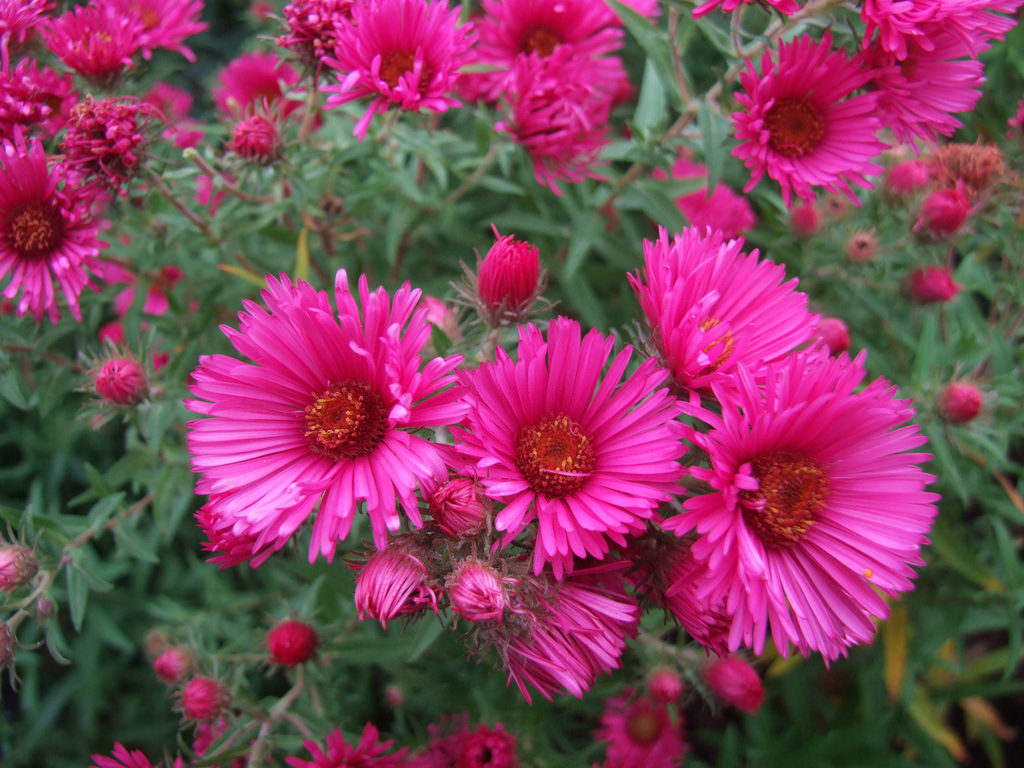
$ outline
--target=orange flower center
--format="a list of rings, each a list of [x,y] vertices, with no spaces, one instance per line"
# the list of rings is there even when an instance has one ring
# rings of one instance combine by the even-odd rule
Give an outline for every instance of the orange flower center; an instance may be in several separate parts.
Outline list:
[[[765,115],[765,124],[769,132],[769,144],[777,152],[788,157],[803,157],[814,151],[819,145],[824,134],[825,123],[823,117],[816,107],[806,100],[791,98],[779,100]]]
[[[704,347],[702,351],[710,356],[717,349],[717,356],[715,360],[699,371],[698,375],[708,375],[719,369],[730,358],[735,346],[735,338],[731,331]],[[720,319],[712,317],[702,322],[699,326],[701,330],[706,332],[720,323]]]
[[[514,463],[534,491],[550,498],[561,498],[579,489],[590,475],[595,463],[595,458],[592,441],[575,420],[563,414],[545,417],[531,426],[523,427],[516,440]]]
[[[636,743],[645,746],[653,744],[658,740],[661,734],[661,722],[650,712],[641,711],[634,714],[627,719],[626,730],[631,740]]]
[[[803,539],[825,506],[828,493],[828,478],[824,467],[809,457],[792,451],[780,450],[760,454],[750,460],[753,474],[759,482],[759,491],[740,491],[744,521],[769,550],[785,549]]]
[[[380,70],[380,77],[392,88],[397,87],[402,76],[407,72],[413,71],[415,63],[415,54],[405,51],[391,51],[383,54]],[[421,92],[430,82],[433,75],[432,71],[424,60],[417,88]]]
[[[29,259],[42,259],[50,255],[62,241],[64,233],[64,220],[57,208],[51,204],[36,202],[14,209],[7,222],[7,239],[10,247],[23,257]]]
[[[557,33],[548,27],[538,26],[529,30],[525,36],[521,47],[523,52],[528,53],[534,52],[543,58],[550,56],[554,50],[561,42],[561,40]]]
[[[304,409],[306,428],[305,433],[313,452],[334,460],[357,458],[371,453],[383,439],[387,429],[387,418],[388,410],[383,399],[374,388],[364,382],[350,380],[341,384],[333,385]]]

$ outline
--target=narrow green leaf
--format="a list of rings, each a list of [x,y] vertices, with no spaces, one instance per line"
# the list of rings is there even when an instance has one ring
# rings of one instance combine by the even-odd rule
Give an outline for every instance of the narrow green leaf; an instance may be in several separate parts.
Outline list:
[[[159,558],[151,548],[133,531],[124,524],[115,527],[114,531],[116,540],[119,546],[128,554],[138,559],[148,562],[155,563],[159,562]]]
[[[0,395],[17,408],[21,410],[28,410],[29,406],[29,402],[22,388],[21,378],[13,368],[5,372],[0,378]]]
[[[416,623],[413,633],[407,636],[409,647],[407,661],[411,663],[417,661],[441,635],[443,627],[438,620],[425,619]]]
[[[645,68],[633,121],[636,127],[643,132],[647,132],[667,122],[666,111],[666,99],[665,92],[652,62],[649,58],[645,64]]]
[[[729,124],[725,117],[718,112],[709,108],[707,102],[703,102],[698,112],[698,126],[701,133],[704,162],[708,170],[707,184],[709,192],[713,191],[722,176],[727,158],[725,142],[729,134]]]
[[[88,584],[84,573],[73,562],[66,570],[66,575],[69,605],[72,623],[76,632],[80,632],[84,618],[89,592]]]

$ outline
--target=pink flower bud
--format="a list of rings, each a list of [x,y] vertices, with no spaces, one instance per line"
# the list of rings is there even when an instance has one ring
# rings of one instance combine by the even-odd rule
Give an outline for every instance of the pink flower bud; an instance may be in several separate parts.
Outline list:
[[[712,661],[705,671],[705,679],[717,696],[727,703],[747,713],[753,713],[759,708],[763,700],[765,692],[758,673],[745,660],[734,657],[722,657]]]
[[[970,202],[967,197],[959,188],[935,190],[927,195],[922,204],[918,219],[913,228],[915,232],[923,227],[931,233],[940,237],[950,235],[959,230],[969,216]]]
[[[457,564],[448,582],[448,591],[453,611],[472,622],[489,621],[501,622],[508,601],[504,587],[497,573],[487,565],[474,560],[465,560]]]
[[[920,160],[912,159],[896,164],[887,171],[885,178],[885,187],[886,191],[896,196],[910,196],[927,186],[930,180],[930,172],[926,163]]]
[[[976,387],[967,383],[949,383],[940,396],[938,405],[941,416],[948,421],[955,423],[966,423],[977,417],[981,409],[983,397],[981,391]]]
[[[127,357],[116,357],[104,361],[98,371],[94,372],[94,384],[96,392],[106,403],[122,406],[132,405],[141,401],[149,393],[144,369],[138,361]]]
[[[0,620],[0,673],[14,659],[16,647],[16,640],[13,633],[8,624],[4,621]]]
[[[910,290],[914,299],[920,303],[927,303],[944,302],[952,300],[963,287],[955,282],[949,269],[933,265],[915,270],[910,277]]]
[[[448,536],[455,539],[474,535],[484,530],[490,509],[490,505],[480,491],[480,487],[474,480],[464,477],[454,477],[441,485],[432,494],[429,501],[429,510],[443,532]]]
[[[256,114],[241,121],[235,125],[232,141],[228,143],[228,149],[243,158],[263,164],[271,163],[278,158],[280,151],[278,131],[274,123],[262,115]]]
[[[432,296],[424,295],[421,300],[427,309],[427,321],[437,328],[451,340],[456,341],[461,338],[461,332],[455,315],[450,306],[440,299]]]
[[[192,679],[185,687],[181,694],[180,701],[183,714],[186,719],[200,721],[211,720],[221,713],[227,706],[230,700],[228,692],[220,682],[212,678],[201,676]]]
[[[478,297],[490,323],[497,324],[506,313],[519,317],[526,311],[536,298],[540,279],[540,264],[538,249],[528,242],[515,240],[513,235],[500,236],[498,230],[493,228],[497,240],[480,264],[477,277]]]
[[[683,691],[683,682],[676,670],[666,667],[660,667],[651,671],[647,679],[648,694],[656,701],[662,704],[668,704],[678,700]]]
[[[380,620],[385,630],[387,621],[399,615],[416,613],[428,607],[437,612],[437,592],[432,586],[427,567],[415,546],[396,543],[384,550],[375,553],[365,564],[356,578],[355,601],[360,621],[367,617]]]
[[[30,581],[38,571],[38,562],[35,554],[31,548],[20,544],[5,544],[0,547],[0,590],[9,592],[22,586]]]
[[[850,345],[850,337],[846,324],[840,318],[822,317],[819,322],[817,334],[824,342],[828,348],[830,355],[836,356],[849,349]]]
[[[395,684],[390,684],[385,687],[384,692],[385,698],[391,707],[397,709],[405,705],[406,699],[405,693],[401,687]]]
[[[273,662],[284,665],[293,666],[303,663],[310,659],[318,646],[318,638],[316,632],[306,623],[296,620],[288,620],[279,624],[267,634],[267,645]]]
[[[846,255],[851,261],[864,263],[871,260],[877,250],[878,242],[874,230],[861,230],[853,233],[847,241],[845,249]]]
[[[190,670],[193,662],[193,654],[187,649],[180,646],[172,646],[161,653],[153,660],[152,665],[155,674],[167,683],[175,683],[182,679]]]
[[[817,208],[812,204],[805,203],[798,206],[791,211],[790,218],[790,228],[794,235],[800,238],[809,238],[819,231],[821,224],[821,216]]]

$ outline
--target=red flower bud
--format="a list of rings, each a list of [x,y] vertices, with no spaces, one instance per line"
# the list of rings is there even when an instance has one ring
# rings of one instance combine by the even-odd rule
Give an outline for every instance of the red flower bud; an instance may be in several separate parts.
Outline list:
[[[385,550],[376,552],[362,567],[356,578],[355,601],[360,621],[367,617],[380,620],[385,629],[387,621],[404,614],[417,613],[429,606],[437,612],[437,592],[430,582],[429,574],[421,553],[416,551],[415,545],[407,545],[397,542]]]
[[[219,681],[208,677],[200,676],[192,679],[185,687],[181,694],[180,700],[183,714],[186,719],[201,721],[213,719],[225,709],[229,702],[229,694],[223,685]]]
[[[273,162],[279,155],[279,138],[277,129],[274,123],[262,115],[257,114],[249,117],[237,123],[234,129],[232,141],[228,145],[228,149],[243,158],[263,164]]]
[[[498,324],[506,313],[520,317],[536,299],[541,274],[538,249],[528,242],[515,240],[513,235],[500,236],[496,228],[493,229],[497,239],[479,266],[477,278],[478,298],[491,324]]]
[[[945,302],[953,299],[963,286],[955,282],[949,269],[933,265],[917,269],[910,275],[910,290],[914,299],[921,303]]]
[[[817,334],[824,342],[828,348],[830,355],[836,356],[849,349],[850,345],[850,338],[847,326],[840,318],[822,317],[819,322]]]
[[[665,667],[660,667],[651,671],[647,679],[648,694],[656,701],[662,704],[668,704],[678,700],[683,690],[683,681],[675,670]]]
[[[976,418],[981,409],[983,399],[981,391],[976,387],[967,383],[949,383],[941,394],[938,405],[941,416],[948,421],[955,423],[966,423]]]
[[[963,225],[969,214],[970,202],[966,195],[958,188],[936,190],[928,194],[922,204],[918,219],[913,228],[915,232],[923,227],[933,234],[941,237],[953,234]]]
[[[491,620],[501,622],[505,608],[508,602],[505,589],[499,576],[491,567],[474,560],[466,560],[457,564],[448,582],[448,591],[453,611],[474,622]]]
[[[897,164],[889,169],[885,177],[885,187],[886,191],[896,196],[910,196],[927,186],[930,180],[930,172],[926,162],[911,159]]]
[[[821,216],[817,208],[812,204],[805,203],[798,206],[791,211],[790,218],[790,228],[794,235],[801,238],[808,238],[817,233],[821,226]]]
[[[29,582],[36,575],[38,568],[38,561],[32,549],[20,544],[6,544],[0,547],[0,590],[9,592]]]
[[[443,532],[448,536],[455,539],[475,535],[485,528],[490,506],[488,501],[481,495],[479,486],[474,480],[464,477],[454,477],[436,488],[429,498],[429,510]]]
[[[148,388],[145,372],[141,364],[132,358],[125,357],[106,360],[94,374],[94,384],[96,392],[106,403],[123,406],[136,404],[148,394]]]
[[[874,230],[861,230],[853,233],[847,241],[845,249],[846,254],[851,261],[858,262],[866,262],[872,259],[877,249],[878,243]]]
[[[316,632],[306,623],[296,620],[287,620],[278,625],[267,634],[267,645],[273,662],[284,665],[293,666],[303,663],[310,659],[318,646],[318,638]]]
[[[723,657],[712,661],[705,672],[705,679],[717,696],[727,703],[734,706],[747,713],[753,713],[759,708],[763,700],[765,692],[758,673],[745,660],[735,657]]]
[[[155,674],[167,683],[175,683],[182,679],[189,671],[193,662],[193,654],[187,649],[180,646],[172,646],[161,653],[153,660],[152,665]]]

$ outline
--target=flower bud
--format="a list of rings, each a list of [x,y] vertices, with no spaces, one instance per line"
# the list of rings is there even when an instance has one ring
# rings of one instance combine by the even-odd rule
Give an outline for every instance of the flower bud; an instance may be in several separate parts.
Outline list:
[[[458,341],[461,337],[461,333],[456,316],[451,307],[443,301],[433,296],[424,295],[421,300],[427,309],[426,320],[440,331],[452,341]]]
[[[387,621],[399,615],[416,613],[429,606],[437,612],[437,593],[430,583],[429,572],[419,553],[415,551],[415,546],[396,543],[386,549],[375,553],[362,567],[356,578],[355,601],[360,621],[367,617],[380,620],[385,630]]]
[[[830,355],[835,356],[849,349],[850,345],[850,338],[847,326],[842,319],[829,317],[822,317],[818,324],[817,336],[823,340],[829,351]]]
[[[966,423],[977,417],[981,409],[983,399],[981,391],[970,383],[949,383],[940,396],[938,406],[940,415],[948,421],[955,423]]]
[[[21,544],[5,544],[0,547],[0,590],[9,592],[22,586],[30,581],[38,571],[38,561],[32,549]]]
[[[920,303],[927,303],[944,302],[952,300],[963,287],[954,281],[948,268],[933,265],[915,270],[911,275],[909,283],[911,293],[914,299]]]
[[[489,512],[489,502],[482,496],[478,483],[470,478],[462,477],[454,477],[441,485],[434,491],[429,500],[429,510],[440,528],[447,536],[456,539],[477,534],[485,528]]]
[[[477,278],[478,297],[487,319],[493,325],[498,325],[506,314],[521,318],[537,296],[541,273],[538,249],[527,241],[516,241],[512,235],[500,236],[496,228],[493,229],[497,240],[488,252],[479,266]]]
[[[403,707],[406,701],[405,693],[401,687],[395,684],[390,684],[385,687],[384,692],[385,698],[391,707],[397,709]]]
[[[821,226],[821,216],[815,205],[806,203],[799,205],[791,211],[790,218],[790,228],[793,234],[800,238],[809,238],[818,232]]]
[[[181,694],[180,701],[183,715],[186,719],[199,721],[212,720],[226,708],[230,700],[228,692],[220,682],[212,678],[201,676],[194,678],[186,685]]]
[[[235,125],[232,139],[228,145],[228,149],[243,158],[262,164],[268,164],[279,158],[280,150],[278,131],[274,123],[262,115],[257,114],[242,120]]]
[[[189,672],[193,662],[193,654],[187,649],[180,646],[172,646],[161,653],[153,660],[152,667],[156,675],[166,682],[172,684],[178,682]]]
[[[129,357],[114,357],[103,362],[99,369],[93,373],[93,381],[97,394],[108,404],[126,406],[138,403],[148,394],[148,386],[144,369],[139,362]]]
[[[676,670],[666,667],[659,667],[649,673],[647,680],[648,694],[656,701],[662,704],[668,704],[678,700],[683,691],[683,682]]]
[[[0,620],[0,672],[14,659],[16,646],[16,640],[13,633],[8,624],[4,621]]]
[[[274,663],[293,666],[303,663],[310,659],[318,646],[318,638],[316,632],[306,623],[296,620],[287,620],[274,627],[268,634],[266,639],[271,658]]]
[[[846,244],[845,251],[847,256],[851,261],[864,263],[871,260],[876,253],[878,242],[874,230],[860,230],[851,234]]]
[[[453,611],[472,622],[489,621],[496,621],[500,624],[508,599],[500,578],[492,568],[476,560],[465,560],[457,564],[448,582],[448,591]]]
[[[926,163],[920,160],[914,159],[898,163],[889,169],[884,180],[885,190],[892,195],[901,197],[910,196],[927,186],[930,180],[930,172]]]
[[[968,217],[970,206],[970,202],[966,196],[959,188],[935,190],[926,196],[921,206],[918,219],[913,228],[915,232],[923,227],[933,234],[940,237],[951,235],[960,229]]]
[[[735,657],[722,657],[711,662],[705,670],[705,679],[715,694],[725,702],[747,713],[753,713],[759,708],[763,700],[765,692],[758,673],[745,660]]]

